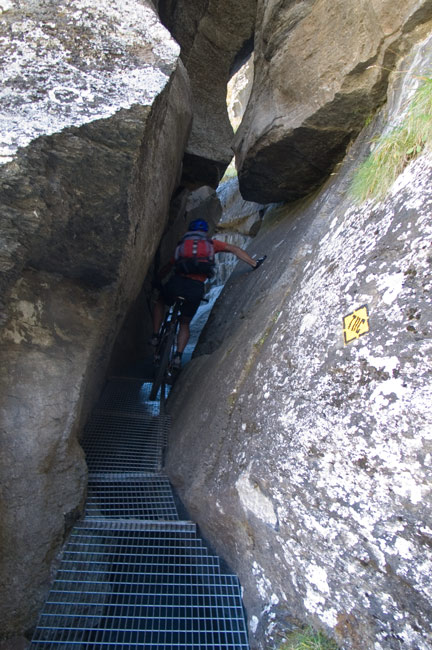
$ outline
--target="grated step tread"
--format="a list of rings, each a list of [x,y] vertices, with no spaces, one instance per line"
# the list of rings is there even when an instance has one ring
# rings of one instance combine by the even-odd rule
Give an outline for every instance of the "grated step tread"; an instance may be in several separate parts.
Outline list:
[[[88,494],[85,519],[75,525],[64,548],[55,580],[44,606],[29,650],[87,650],[178,649],[249,650],[239,579],[221,569],[220,560],[197,534],[194,522],[179,520],[171,485],[162,471],[163,451],[167,442],[170,418],[159,413],[159,402],[149,400],[151,383],[140,378],[112,377],[108,383],[85,429],[82,444],[86,454],[89,471]]]
[[[89,477],[85,516],[89,518],[113,518],[122,519],[127,518],[157,520],[179,520],[170,483],[166,477],[156,476],[151,476],[125,480],[124,478],[117,480],[111,475],[109,479],[102,480]]]
[[[160,410],[158,401],[150,401],[149,397],[152,386],[152,382],[146,382],[142,380],[129,380],[122,378],[113,378],[107,384],[98,402],[98,408],[103,409],[124,411],[137,413],[146,413],[152,415],[159,415]],[[168,416],[164,416],[169,421]]]

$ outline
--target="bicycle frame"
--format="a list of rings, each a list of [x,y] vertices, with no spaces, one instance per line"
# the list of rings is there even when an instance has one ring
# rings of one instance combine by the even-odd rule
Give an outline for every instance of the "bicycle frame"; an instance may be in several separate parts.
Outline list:
[[[155,371],[153,383],[150,395],[150,400],[155,400],[160,388],[160,399],[162,405],[165,399],[165,388],[167,376],[167,370],[175,352],[176,337],[180,319],[181,311],[185,298],[178,296],[175,302],[169,309],[162,324],[160,336],[160,340],[155,352]]]

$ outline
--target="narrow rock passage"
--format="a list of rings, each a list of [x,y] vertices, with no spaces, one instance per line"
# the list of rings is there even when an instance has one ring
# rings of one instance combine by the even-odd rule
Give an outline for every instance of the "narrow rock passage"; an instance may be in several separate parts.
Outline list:
[[[84,519],[75,526],[65,547],[54,583],[42,611],[30,649],[47,649],[172,648],[249,649],[238,578],[222,569],[219,559],[198,536],[195,524],[179,518],[171,486],[163,471],[163,452],[167,442],[169,418],[159,412],[159,403],[148,401],[151,384],[140,379],[124,377],[109,381],[86,427],[83,442],[89,469],[88,495]]]

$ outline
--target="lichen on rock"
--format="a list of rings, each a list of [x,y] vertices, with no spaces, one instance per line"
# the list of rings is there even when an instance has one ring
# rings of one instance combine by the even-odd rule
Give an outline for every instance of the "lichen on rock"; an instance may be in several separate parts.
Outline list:
[[[1,505],[1,540],[0,577],[3,598],[0,603],[0,636],[9,637],[31,628],[50,583],[52,565],[68,531],[81,513],[86,487],[86,466],[78,435],[103,384],[115,339],[129,309],[140,290],[168,220],[170,198],[179,181],[179,171],[191,123],[190,89],[186,72],[178,57],[180,49],[159,21],[152,5],[144,0],[128,0],[120,4],[112,0],[63,2],[15,0],[2,6],[0,45],[4,64],[2,72],[0,139],[5,162],[0,167],[1,235],[0,269],[1,425],[0,476],[8,495]]]
[[[431,250],[432,164],[429,152],[409,164],[383,201],[353,204],[349,188],[356,165],[370,150],[370,136],[395,118],[411,87],[410,74],[395,84],[399,92],[353,146],[340,169],[311,200],[267,209],[261,229],[247,251],[269,256],[261,268],[253,274],[240,264],[229,280],[198,344],[198,358],[185,369],[185,385],[175,387],[169,405],[174,421],[167,460],[168,473],[208,538],[239,574],[244,589],[254,649],[271,647],[286,624],[298,620],[320,627],[347,649],[429,648],[432,634],[430,596],[432,514],[430,509],[431,399]],[[369,310],[369,331],[346,345],[343,336],[343,318],[365,304]],[[414,61],[418,76],[430,68],[430,39],[423,42],[400,66],[406,72]]]
[[[67,127],[81,125],[93,120],[110,117],[121,108],[130,108],[133,104],[150,105],[166,84],[178,58],[179,46],[171,39],[148,3],[126,0],[120,4],[112,0],[75,0],[71,6],[50,0],[34,3],[23,3],[12,0],[4,7],[0,29],[0,54],[3,63],[1,72],[0,163],[9,161],[18,147],[23,147],[40,135],[47,135],[58,132]]]

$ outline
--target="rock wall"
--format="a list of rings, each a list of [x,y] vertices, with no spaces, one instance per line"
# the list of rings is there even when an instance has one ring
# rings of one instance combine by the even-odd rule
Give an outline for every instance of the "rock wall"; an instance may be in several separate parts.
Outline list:
[[[254,73],[253,52],[250,57],[230,80],[227,86],[227,105],[229,118],[234,130],[236,131],[241,122],[249,100],[252,88]]]
[[[221,232],[226,229],[234,229],[245,236],[252,237],[258,233],[266,210],[269,206],[263,204],[244,200],[239,191],[238,178],[233,178],[219,186],[217,193],[218,198],[221,204],[222,214],[218,224],[218,228]]]
[[[80,513],[86,487],[86,467],[77,437],[104,379],[112,347],[129,307],[139,292],[168,219],[170,198],[179,181],[182,157],[190,129],[191,115],[189,81],[179,57],[179,48],[147,2],[130,0],[120,5],[112,0],[79,0],[72,5],[47,0],[40,2],[2,2],[1,45],[3,50],[1,136],[4,165],[0,168],[1,227],[4,243],[1,253],[1,361],[0,388],[1,430],[0,472],[1,486],[0,636],[10,636],[31,627],[48,587],[52,564],[72,523]]]
[[[220,184],[216,193],[218,201],[220,205],[221,215],[217,223],[215,237],[245,249],[257,234],[261,226],[267,206],[252,202],[245,201],[239,193],[237,177]],[[237,258],[231,254],[216,255],[216,264],[215,275],[211,282],[215,285],[224,285],[237,264]]]
[[[383,113],[363,132],[338,171],[319,192],[303,201],[270,209],[248,252],[270,256],[261,268],[252,272],[241,262],[225,287],[200,340],[196,358],[185,368],[170,397],[169,408],[174,421],[167,459],[168,474],[205,535],[239,575],[245,592],[252,648],[276,647],[284,631],[294,622],[307,622],[335,637],[341,648],[353,650],[428,650],[432,644],[430,592],[432,524],[430,470],[431,438],[431,252],[432,158],[428,152],[406,167],[383,202],[354,205],[349,190],[354,169],[370,150],[372,136],[398,119],[398,111],[431,64],[429,39],[399,66],[405,73],[395,77],[401,87]],[[343,318],[366,305],[370,331],[344,345]]]
[[[191,81],[194,117],[191,134],[186,151],[183,170],[183,182],[193,189],[202,185],[207,185],[215,189],[233,156],[232,145],[233,132],[228,116],[226,101],[227,84],[238,60],[252,50],[256,13],[256,0],[244,0],[240,3],[224,2],[217,0],[180,0],[176,2],[169,0],[158,0],[157,4],[162,19],[182,48],[182,57]]]
[[[241,191],[246,200],[264,202],[295,200],[306,195],[319,186],[343,157],[348,145],[385,98],[388,76],[398,58],[408,51],[413,42],[418,41],[420,33],[428,33],[432,16],[432,7],[429,0],[360,0],[351,0],[341,3],[330,0],[306,0],[294,2],[258,0],[254,58],[254,85],[244,119],[236,134],[233,146],[235,151]]]
[[[383,203],[354,206],[347,191],[353,169],[386,119],[380,118],[351,149],[338,175],[306,202],[268,208],[261,203],[297,198],[318,187],[385,95],[389,72],[397,58],[430,29],[432,6],[428,0],[331,3],[326,0],[258,2],[254,91],[236,141],[242,202],[236,193],[207,196],[206,205],[187,203],[189,190],[204,184],[214,188],[229,160],[232,132],[226,117],[226,81],[251,49],[256,1],[229,4],[214,1],[80,0],[0,0],[1,101],[0,124],[0,187],[2,248],[0,252],[1,437],[0,458],[1,487],[0,636],[8,637],[31,626],[48,585],[57,552],[82,507],[87,473],[77,437],[101,385],[115,340],[135,299],[145,301],[143,282],[161,240],[162,258],[186,222],[204,210],[216,222],[223,202],[232,228],[256,237],[250,251],[270,258],[255,274],[241,264],[228,285],[199,346],[201,356],[190,364],[173,394],[171,408],[176,420],[168,463],[172,477],[206,534],[239,573],[244,585],[254,648],[269,647],[292,620],[306,621],[328,630],[346,649],[430,648],[430,609],[428,601],[431,529],[427,477],[430,388],[430,158],[425,155],[408,167]],[[371,331],[345,347],[342,338],[342,317],[367,304]],[[428,71],[427,44],[412,66],[413,76]],[[181,46],[181,50],[158,20],[153,3]],[[131,352],[129,329],[125,327],[123,340]]]

